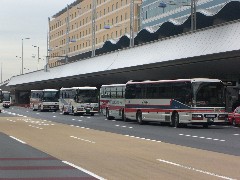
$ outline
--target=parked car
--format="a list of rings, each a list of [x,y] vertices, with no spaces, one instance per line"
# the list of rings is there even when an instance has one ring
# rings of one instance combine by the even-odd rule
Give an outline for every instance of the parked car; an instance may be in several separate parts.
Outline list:
[[[237,106],[233,112],[228,114],[228,117],[229,123],[233,125],[234,126],[236,126],[240,124],[240,106],[238,106],[238,108]]]

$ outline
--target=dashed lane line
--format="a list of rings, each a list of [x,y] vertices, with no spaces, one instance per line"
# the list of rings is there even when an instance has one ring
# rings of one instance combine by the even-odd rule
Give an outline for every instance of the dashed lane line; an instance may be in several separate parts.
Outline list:
[[[90,142],[89,143],[95,144],[96,142],[88,140],[89,139],[85,139],[74,136],[69,136],[72,138],[86,142]]]
[[[168,164],[173,166],[177,166],[177,167],[186,169],[194,171],[201,173],[206,174],[210,176],[212,176],[223,179],[230,180],[236,180],[230,177],[225,176],[216,174],[216,173],[209,172],[204,170],[194,168],[194,167],[187,166],[183,165],[173,162],[161,159],[157,159],[157,161]]]
[[[182,136],[196,138],[203,139],[216,141],[225,142],[226,140],[215,138],[200,136],[185,134],[179,134],[179,136]]]

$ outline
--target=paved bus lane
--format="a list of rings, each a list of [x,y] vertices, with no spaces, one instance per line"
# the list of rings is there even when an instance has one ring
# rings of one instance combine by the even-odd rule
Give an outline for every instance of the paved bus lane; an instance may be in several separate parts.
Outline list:
[[[40,179],[42,180],[47,179],[58,180],[62,179],[66,180],[99,179],[99,178],[94,177],[85,172],[80,170],[68,163],[60,160],[56,158],[38,150],[28,145],[23,141],[13,136],[9,136],[0,132],[0,180],[35,180]],[[2,117],[0,117],[0,121],[4,121]]]
[[[230,155],[192,148],[175,145],[149,139],[100,131],[79,126],[67,125],[62,124],[39,119],[19,117],[13,117],[11,118],[2,118],[0,122],[0,132],[15,137],[31,146],[52,156],[72,166],[81,167],[95,173],[100,176],[107,179],[186,179],[240,179],[240,174],[238,168],[240,165],[240,158],[237,156]]]

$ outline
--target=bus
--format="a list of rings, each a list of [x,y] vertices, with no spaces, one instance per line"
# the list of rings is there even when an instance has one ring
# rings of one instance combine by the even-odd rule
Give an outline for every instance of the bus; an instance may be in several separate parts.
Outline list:
[[[50,111],[51,110],[56,112],[59,108],[59,90],[55,89],[45,89],[41,90],[32,90],[31,92],[30,103],[30,107],[34,110],[32,111],[38,110],[42,111],[46,110]]]
[[[3,103],[2,101],[3,105],[4,108],[9,108],[11,104],[11,99],[10,92],[8,91],[2,91],[3,97]]]
[[[99,112],[99,95],[98,91],[96,87],[72,87],[70,88],[61,88],[60,91],[59,108],[65,116],[65,114],[81,115],[85,114],[89,114],[94,117],[94,114]]]
[[[0,113],[2,112],[3,106],[3,102],[2,104],[3,100],[3,96],[1,88],[0,91]]]
[[[225,108],[225,89],[221,80],[216,79],[198,78],[192,79],[165,80],[136,82],[131,81],[127,82],[125,95],[126,99],[125,104],[125,115],[127,119],[137,120],[138,124],[143,124],[148,121],[166,122],[175,127],[179,127],[190,124],[197,125],[201,125],[206,128],[211,124],[219,124],[227,122],[227,114]]]
[[[41,100],[43,92],[42,90],[31,90],[30,97],[30,108],[34,110],[32,111],[34,111],[38,110],[39,106],[39,105],[41,102]]]
[[[125,97],[125,92],[126,84],[114,84],[110,85],[102,85],[100,89],[100,110],[105,116],[106,114],[107,119],[119,119],[126,120],[126,118],[124,118]]]

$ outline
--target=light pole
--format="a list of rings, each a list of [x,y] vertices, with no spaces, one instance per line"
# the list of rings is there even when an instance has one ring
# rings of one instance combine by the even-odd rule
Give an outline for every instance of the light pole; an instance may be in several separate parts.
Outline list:
[[[39,65],[39,46],[32,45],[33,47],[37,47],[38,49],[38,53],[37,60],[38,62],[37,69],[38,71]]]
[[[130,47],[133,47],[134,45],[134,0],[131,0],[130,5]]]
[[[95,55],[95,37],[96,31],[95,33],[96,29],[95,31],[96,23],[96,0],[92,0],[92,57],[96,56]]]
[[[23,68],[24,70],[23,65],[23,53],[24,55],[23,50],[23,40],[26,39],[31,39],[29,38],[23,38],[22,41],[22,75],[23,73]]]
[[[66,47],[65,51],[66,51],[65,63],[68,63],[68,57],[69,43],[69,22],[70,24],[69,15],[69,6],[67,3],[67,13],[66,28]]]
[[[1,64],[1,84],[3,82],[2,79],[2,61]]]
[[[191,0],[191,31],[195,31],[196,29],[196,0]]]

